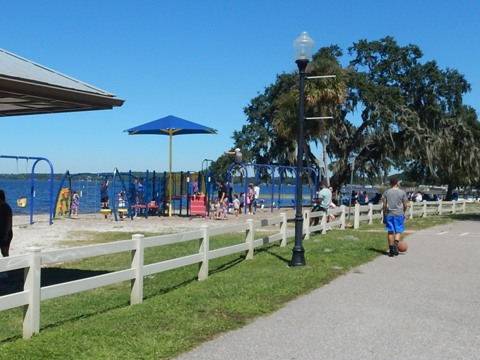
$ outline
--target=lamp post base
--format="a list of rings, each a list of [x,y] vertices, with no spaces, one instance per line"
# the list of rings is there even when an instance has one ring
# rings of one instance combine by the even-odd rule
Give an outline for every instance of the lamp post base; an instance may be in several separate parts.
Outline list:
[[[305,250],[304,250],[303,246],[294,246],[292,252],[292,258],[289,264],[289,267],[300,266],[305,266],[306,264],[305,258],[304,255]]]

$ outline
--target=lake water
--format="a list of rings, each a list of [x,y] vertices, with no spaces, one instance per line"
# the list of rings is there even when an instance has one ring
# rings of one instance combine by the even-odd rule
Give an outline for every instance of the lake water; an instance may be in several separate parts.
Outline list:
[[[31,196],[33,193],[33,214],[48,214],[50,207],[50,197],[54,198],[52,203],[55,208],[57,196],[60,189],[60,181],[56,179],[53,183],[53,195],[50,194],[50,181],[46,180],[35,180],[33,189],[30,180],[20,180],[0,179],[0,188],[6,192],[7,202],[11,205],[14,215],[30,215],[31,203]],[[72,190],[77,192],[81,195],[80,200],[80,213],[94,213],[99,211],[100,207],[100,181],[93,180],[91,181],[75,181],[72,185]],[[264,201],[264,205],[268,208],[273,201],[275,207],[294,207],[295,186],[291,185],[270,185],[260,184],[260,196]],[[306,206],[310,205],[310,190],[307,185],[303,187],[303,199],[302,204]],[[245,184],[233,184],[233,192],[239,194],[245,191]],[[181,202],[177,201],[172,204],[175,208],[181,207],[186,210],[186,200],[184,197]],[[27,197],[27,206],[23,207],[17,206],[17,199]],[[110,187],[111,197],[115,198],[115,194],[121,189],[117,187],[117,183]],[[213,200],[216,197],[216,189],[210,195]],[[65,182],[63,186],[67,186]]]
[[[30,215],[30,197],[33,190],[34,200],[34,214],[48,214],[50,205],[50,181],[44,180],[36,180],[35,183],[34,189],[31,188],[30,180],[14,180],[0,179],[0,189],[4,190],[6,194],[7,200],[11,207],[14,215]],[[22,198],[27,197],[27,207],[21,207],[17,206],[17,199]],[[60,181],[54,181],[53,201],[55,201],[56,195],[59,189]]]

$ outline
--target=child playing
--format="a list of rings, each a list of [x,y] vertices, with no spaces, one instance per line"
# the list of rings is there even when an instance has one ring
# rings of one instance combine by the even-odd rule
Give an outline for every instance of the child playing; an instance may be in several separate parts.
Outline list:
[[[72,195],[70,207],[72,216],[78,216],[79,200],[79,195],[75,190]]]
[[[219,220],[223,219],[227,219],[226,208],[226,199],[220,200],[222,199],[217,199],[216,204],[215,219]]]
[[[234,212],[234,213],[237,218],[240,211],[240,201],[237,194],[234,194],[233,204]]]
[[[240,204],[239,213],[242,213],[244,208],[245,202],[245,194],[242,192],[241,191],[239,198]]]

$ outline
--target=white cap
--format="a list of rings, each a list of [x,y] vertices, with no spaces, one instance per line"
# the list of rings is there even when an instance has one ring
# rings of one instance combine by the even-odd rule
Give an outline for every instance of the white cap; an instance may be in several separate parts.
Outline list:
[[[236,152],[240,152],[240,148],[236,148],[235,151]]]

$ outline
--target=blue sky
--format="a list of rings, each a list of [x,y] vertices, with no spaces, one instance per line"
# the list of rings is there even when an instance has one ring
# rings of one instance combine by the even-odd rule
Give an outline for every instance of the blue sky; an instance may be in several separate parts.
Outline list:
[[[143,170],[168,171],[168,137],[151,135],[128,136],[123,130],[169,115],[174,115],[218,129],[218,135],[189,135],[173,137],[173,170],[200,171],[203,159],[215,159],[234,146],[231,137],[234,130],[240,130],[247,120],[242,110],[257,94],[274,81],[277,74],[295,70],[292,42],[303,31],[307,31],[316,42],[314,50],[336,43],[345,50],[360,39],[377,40],[385,36],[393,36],[400,45],[415,44],[424,52],[424,61],[436,60],[441,68],[456,68],[472,85],[472,92],[464,97],[467,104],[480,110],[480,72],[477,65],[480,54],[478,19],[480,4],[479,0],[449,1],[443,0],[405,1],[321,1],[241,0],[232,2],[223,0],[130,0],[74,0],[14,1],[0,0],[0,48],[112,93],[126,100],[123,106],[112,110],[0,118],[1,129],[0,155],[43,156],[51,161],[56,172],[90,172]],[[17,165],[14,160],[0,159],[0,172],[17,172]],[[25,172],[25,163],[19,163],[19,172]],[[49,169],[39,165],[36,171],[45,172]]]

